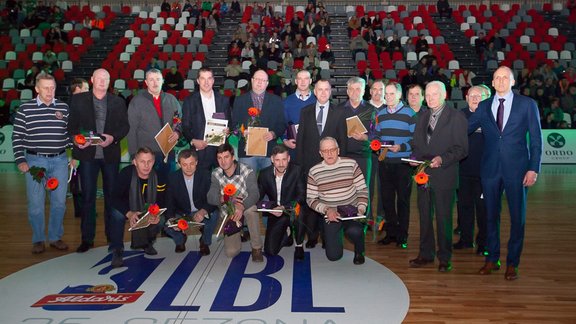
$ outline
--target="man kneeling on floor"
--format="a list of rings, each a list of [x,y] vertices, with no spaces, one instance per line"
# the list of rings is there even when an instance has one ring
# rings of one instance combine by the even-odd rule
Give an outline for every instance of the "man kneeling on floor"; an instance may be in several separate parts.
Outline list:
[[[191,216],[191,220],[195,222],[205,224],[199,228],[202,234],[200,240],[200,253],[202,256],[210,254],[209,247],[217,220],[216,206],[210,205],[207,201],[207,195],[211,184],[210,179],[210,174],[207,170],[197,169],[198,163],[198,154],[194,151],[189,149],[181,150],[178,156],[178,162],[180,169],[170,174],[168,181],[168,186],[165,219],[178,218],[182,216]],[[164,228],[166,234],[172,238],[176,245],[175,252],[180,253],[186,250],[185,244],[187,239],[187,234],[180,230],[177,226],[173,227],[169,227],[167,222]]]
[[[155,155],[150,148],[143,147],[137,150],[131,165],[126,167],[121,170],[115,184],[113,192],[111,223],[110,230],[110,243],[109,248],[113,253],[111,264],[113,268],[121,267],[123,263],[123,239],[126,220],[129,220],[130,226],[134,226],[145,213],[145,206],[156,204],[160,207],[164,206],[166,186],[166,181],[158,174],[154,170]],[[160,219],[160,214],[150,217],[150,226],[132,231],[132,240],[131,249],[143,249],[147,255],[156,255],[157,251],[153,248],[153,243],[159,230],[158,223]]]
[[[364,255],[364,224],[356,220],[349,220],[341,221],[338,206],[356,206],[358,214],[365,214],[368,202],[368,192],[363,174],[357,163],[352,159],[339,157],[339,149],[337,141],[331,137],[324,137],[320,142],[320,151],[323,161],[311,168],[308,175],[307,186],[307,204],[314,210],[324,215],[326,220],[324,224],[325,248],[327,258],[331,261],[339,260],[343,254],[343,246],[342,231],[353,242],[355,255],[353,260],[353,264],[363,264],[365,260]]]

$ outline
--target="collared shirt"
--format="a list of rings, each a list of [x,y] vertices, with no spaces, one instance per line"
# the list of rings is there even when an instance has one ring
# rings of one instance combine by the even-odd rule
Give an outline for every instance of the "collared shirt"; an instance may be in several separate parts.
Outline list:
[[[274,171],[276,184],[277,196],[277,202],[275,202],[279,205],[281,205],[281,195],[282,193],[281,191],[283,176],[286,174],[284,173],[280,175],[281,176],[276,175],[276,171]]]
[[[434,111],[434,110],[430,108],[431,112],[430,116],[434,115],[435,119],[436,117],[436,122],[438,122],[438,120],[440,117],[443,111],[446,106],[445,102],[438,110]]]
[[[298,99],[304,101],[308,100],[308,97],[309,99],[312,93],[311,91],[308,91],[308,94],[304,94],[297,89],[295,92]]]
[[[387,106],[387,109],[388,113],[393,114],[395,113],[404,106],[400,101],[396,106],[392,107],[391,106]]]
[[[502,97],[498,96],[496,93],[492,102],[491,109],[495,120],[497,120],[497,115],[498,107],[500,102],[499,99],[505,99],[504,104],[504,116],[503,120],[502,129],[504,129],[509,118],[511,112],[511,108],[514,94],[511,90],[509,93]]]
[[[374,102],[371,100],[370,99],[369,103],[378,110],[379,110],[385,107],[386,105],[386,100],[384,100],[383,99],[382,104],[378,105]]]
[[[194,175],[191,176],[193,177],[187,178],[188,177],[184,176],[185,183],[187,190],[192,212],[193,213],[197,211],[196,205],[195,207],[194,203],[193,195],[194,179]]]
[[[316,102],[315,116],[317,117],[320,111],[320,106],[323,106],[322,125],[322,129],[324,129],[324,127],[326,124],[328,112],[329,105],[329,101],[324,104],[320,104],[319,102]]]
[[[252,101],[253,102],[255,107],[261,110],[262,108],[265,94],[265,90],[264,92],[260,94],[256,94],[256,93],[252,91],[250,92]]]
[[[212,91],[212,95],[211,97],[207,97],[205,96],[200,92],[201,99],[204,112],[205,116],[205,118],[212,118],[213,114],[216,112],[214,91],[213,93]]]

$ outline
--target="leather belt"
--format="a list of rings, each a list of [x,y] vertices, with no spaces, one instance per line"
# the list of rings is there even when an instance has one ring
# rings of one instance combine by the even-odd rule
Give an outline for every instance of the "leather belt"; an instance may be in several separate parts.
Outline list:
[[[57,153],[40,153],[35,151],[27,150],[26,153],[30,155],[33,155],[43,157],[48,157],[48,158],[52,157],[56,157],[61,155],[65,153],[65,150],[63,150]]]

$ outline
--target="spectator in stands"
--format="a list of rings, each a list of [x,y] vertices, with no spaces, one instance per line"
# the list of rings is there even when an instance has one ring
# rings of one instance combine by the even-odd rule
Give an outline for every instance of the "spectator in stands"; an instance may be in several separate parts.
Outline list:
[[[438,63],[437,59],[432,59],[428,67],[427,73],[432,77],[438,74],[440,67],[438,64]]]
[[[206,19],[206,30],[211,30],[215,32],[219,31],[218,30],[218,23],[216,18],[214,14],[211,13]]]
[[[191,5],[190,0],[185,0],[185,1],[184,5],[182,9],[183,13],[185,11],[191,12],[192,10],[192,3]]]
[[[311,53],[309,54],[304,59],[304,68],[309,70],[314,69],[319,67],[319,60],[316,56]]]
[[[416,114],[416,118],[418,118],[428,109],[423,103],[424,96],[423,95],[423,89],[419,84],[414,83],[407,86],[407,97],[408,105],[414,110]]]
[[[317,56],[318,51],[315,43],[313,42],[309,42],[306,49],[307,53],[307,55],[312,55]]]
[[[283,54],[282,55],[282,71],[283,75],[289,78],[293,75],[292,74],[294,64],[294,60],[292,54],[289,50],[285,50]]]
[[[201,14],[201,10],[199,9],[198,5],[194,4],[191,9],[190,12],[190,19],[189,21],[193,20],[191,19],[196,19],[197,22]]]
[[[572,115],[576,112],[576,83],[572,83],[568,86],[568,90],[566,93],[561,99],[561,106],[564,112],[568,113]]]
[[[355,60],[357,52],[358,53],[364,53],[364,58],[366,58],[368,50],[368,44],[365,39],[360,35],[362,34],[358,34],[353,38],[351,39],[350,44],[350,48],[352,56],[352,59]]]
[[[393,53],[396,52],[404,53],[403,52],[401,42],[396,33],[394,33],[392,37],[392,40],[389,41],[387,50],[389,53],[391,58],[393,57]]]
[[[152,57],[147,65],[145,69],[145,71],[147,71],[151,69],[156,69],[160,70],[161,69],[160,65],[159,65],[156,57]]]
[[[161,5],[161,11],[164,12],[169,13],[171,10],[171,6],[169,2],[167,1],[169,0],[163,0],[162,4]]]
[[[40,72],[40,68],[36,65],[32,65],[30,69],[27,72],[23,86],[20,82],[18,85],[18,89],[20,90],[25,89],[29,89],[33,91],[35,90],[35,87],[36,77]]]
[[[395,21],[392,17],[390,13],[387,13],[385,18],[382,21],[382,27],[383,31],[390,30],[392,30],[394,27]]]
[[[48,32],[45,37],[45,42],[53,46],[57,43],[63,44],[67,44],[68,42],[67,33],[61,31],[59,27],[52,27]]]
[[[254,55],[254,51],[252,48],[250,43],[248,42],[246,42],[243,49],[241,51],[241,55],[242,61],[250,60],[255,57]]]
[[[183,89],[183,87],[184,79],[182,75],[178,70],[176,66],[172,66],[169,71],[168,71],[164,77],[164,91],[173,90],[174,90],[178,91]]]
[[[240,4],[238,0],[232,0],[230,10],[233,15],[240,14],[241,12],[241,8]]]
[[[496,50],[495,43],[493,42],[489,42],[484,52],[484,61],[487,62],[491,60],[498,60],[497,54],[498,52],[498,50]]]
[[[541,128],[544,129],[556,129],[558,125],[557,126],[557,122],[554,119],[554,113],[550,111],[545,115],[545,117],[541,119]]]
[[[237,58],[235,56],[224,69],[226,73],[226,77],[233,80],[238,81],[243,70]]]
[[[293,55],[295,59],[303,59],[307,56],[307,52],[304,46],[303,42],[298,42],[296,45],[296,47],[293,52]]]
[[[327,24],[326,19],[322,18],[319,22],[314,28],[312,31],[312,35],[316,38],[318,39],[323,36],[327,38],[331,37],[330,36],[331,30],[329,25]]]
[[[89,16],[85,16],[82,22],[84,28],[90,30],[92,29],[92,21],[90,17]]]
[[[451,9],[449,2],[448,4],[448,0],[438,0],[437,3],[437,11],[438,13],[440,18],[444,17],[449,18],[451,17],[452,11],[452,7]]]
[[[476,52],[479,56],[482,62],[485,60],[484,55],[484,53],[487,47],[488,42],[485,36],[485,32],[483,31],[479,31],[478,34],[478,38],[475,39],[475,44],[474,42]]]
[[[278,50],[278,45],[274,44],[272,44],[268,52],[268,61],[274,61],[280,63],[282,62],[281,55],[281,54]]]
[[[314,16],[312,15],[308,15],[306,21],[305,28],[308,35],[313,35],[313,32],[316,26],[316,24],[314,20]]]
[[[238,60],[241,56],[241,53],[242,49],[238,46],[238,42],[237,41],[233,41],[228,51],[228,59],[238,58]]]
[[[43,60],[44,66],[44,70],[47,70],[51,72],[59,68],[59,62],[56,55],[53,51],[49,50],[48,50],[44,53]]]
[[[371,19],[368,14],[367,11],[362,18],[360,20],[360,24],[361,32],[371,27],[372,23],[371,24]]]
[[[367,43],[371,44],[375,44],[377,40],[378,36],[374,31],[375,30],[371,27],[366,28],[363,33],[363,38],[365,39]]]
[[[506,47],[506,42],[504,38],[500,36],[499,32],[497,30],[489,40],[489,45],[491,42],[494,46],[494,49],[497,51],[503,51]]]
[[[462,91],[464,97],[465,96],[469,88],[473,86],[473,80],[476,76],[477,75],[473,72],[467,69],[463,69],[459,76],[459,79],[458,84]]]
[[[420,34],[420,36],[416,43],[415,48],[416,53],[423,52],[427,52],[429,48],[429,45],[427,40],[425,34]]]
[[[373,17],[372,21],[371,26],[374,30],[381,30],[382,28],[382,21],[379,14],[377,14]]]
[[[356,14],[349,18],[347,30],[348,30],[348,37],[353,37],[352,31],[357,30],[355,31],[360,31],[360,27],[361,27],[360,21],[356,16]]]
[[[321,53],[320,58],[321,60],[328,61],[331,69],[332,68],[333,68],[335,63],[335,59],[334,52],[332,52],[331,48],[333,47],[329,44],[327,44],[325,49],[324,52]]]
[[[417,82],[423,89],[430,80],[430,78],[427,72],[427,67],[421,67],[418,71],[416,75]]]

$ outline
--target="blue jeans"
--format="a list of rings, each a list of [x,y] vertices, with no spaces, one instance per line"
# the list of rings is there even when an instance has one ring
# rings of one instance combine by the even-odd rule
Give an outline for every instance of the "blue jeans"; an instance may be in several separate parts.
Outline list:
[[[210,214],[210,218],[206,219],[206,218],[201,222],[205,224],[202,228],[201,242],[208,246],[211,245],[213,233],[218,221],[219,215],[218,211],[215,211]],[[184,233],[180,231],[175,230],[166,226],[164,228],[165,233],[170,237],[171,237],[175,244],[178,245],[184,243]]]
[[[110,235],[109,250],[123,249],[124,245],[123,241],[124,237],[125,225],[127,220],[126,216],[116,209],[112,207],[110,217],[110,226],[109,224]]]
[[[82,209],[81,224],[82,242],[93,243],[95,238],[96,220],[95,206],[98,176],[99,172],[102,172],[104,198],[104,210],[105,232],[107,240],[110,240],[110,225],[112,193],[114,184],[119,172],[119,163],[107,163],[102,159],[96,159],[91,161],[81,161],[78,171],[80,176],[82,191]]]
[[[65,153],[55,157],[45,157],[26,154],[26,159],[29,166],[34,166],[46,168],[46,178],[54,177],[58,180],[59,184],[55,190],[49,192],[50,206],[50,214],[48,226],[48,240],[52,242],[60,240],[63,234],[63,219],[66,208],[66,201],[68,170],[68,159]],[[46,240],[45,233],[45,200],[46,196],[45,179],[40,183],[36,182],[28,172],[25,176],[26,182],[26,188],[28,203],[28,216],[29,222],[32,228],[32,243],[43,242]]]
[[[242,157],[244,158],[239,158],[239,162],[243,163],[247,165],[253,170],[257,172],[271,165],[271,161],[270,157]]]

